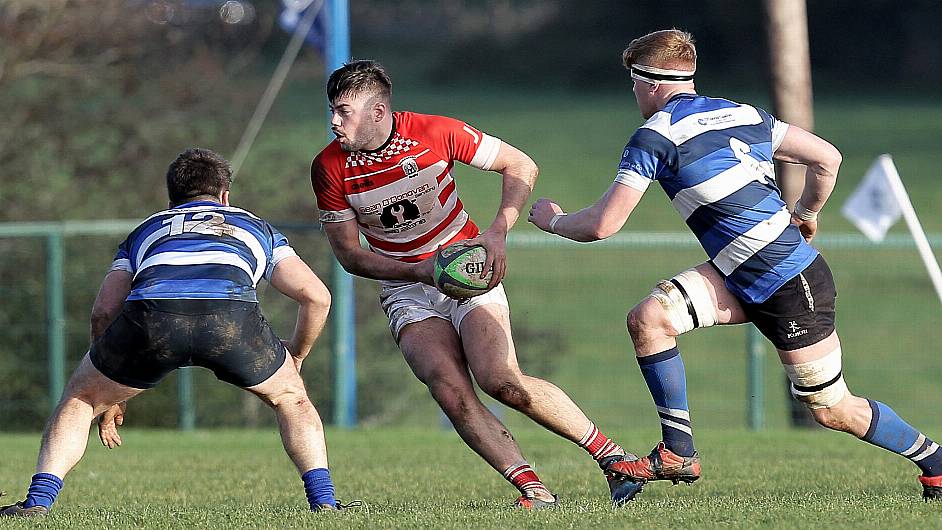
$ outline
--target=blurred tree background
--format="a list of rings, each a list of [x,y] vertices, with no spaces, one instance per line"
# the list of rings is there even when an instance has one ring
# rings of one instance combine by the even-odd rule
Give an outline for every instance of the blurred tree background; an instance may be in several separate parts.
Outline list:
[[[189,144],[210,144],[226,154],[236,142],[288,37],[276,24],[282,5],[274,0],[246,2],[251,14],[235,23],[217,15],[225,1],[141,0],[0,0],[0,110],[4,118],[0,131],[0,220],[137,217],[143,204],[154,208],[163,202],[163,188],[151,185],[175,153]],[[397,84],[593,91],[624,88],[626,75],[620,64],[620,52],[630,39],[651,30],[673,26],[694,32],[700,52],[700,78],[761,93],[765,85],[767,59],[761,2],[703,0],[693,9],[683,0],[638,1],[506,0],[399,1],[351,0],[352,55],[377,57],[391,65]],[[877,93],[888,89],[926,95],[942,84],[942,48],[935,30],[942,17],[942,2],[874,0],[862,9],[856,1],[808,2],[813,71],[817,84]],[[308,48],[295,67],[294,79],[312,83],[300,111],[320,119],[322,108],[320,57]],[[293,189],[274,200],[287,203],[288,218],[309,220],[310,203]],[[81,201],[82,197],[115,196],[120,191],[121,200]]]
[[[278,26],[283,4],[277,1],[163,0],[0,0],[0,221],[139,218],[166,206],[163,171],[178,152],[191,145],[208,147],[230,156],[290,36]],[[658,28],[677,27],[694,33],[700,54],[698,81],[765,97],[768,65],[761,1],[703,0],[586,1],[568,0],[350,0],[352,56],[378,58],[390,68],[398,90],[441,105],[458,96],[498,102],[504,90],[564,93],[573,104],[616,91],[630,98],[619,53],[632,38]],[[942,21],[942,2],[932,0],[810,1],[808,7],[815,93],[834,98],[848,90],[874,97],[936,98],[942,77],[942,51],[936,26]],[[310,159],[326,142],[323,62],[315,49],[304,49],[266,126],[267,138],[253,149],[233,190],[233,201],[275,222],[314,223],[314,205],[307,172]],[[0,239],[0,293],[5,297],[0,313],[0,403],[19,412],[4,428],[38,427],[45,415],[45,360],[43,286],[43,268],[42,242]],[[369,346],[361,348],[361,415],[378,423],[395,421],[423,389],[414,385],[412,394],[396,394],[402,377],[410,378],[381,319],[375,317],[375,286],[361,283],[358,290],[361,330]],[[113,255],[117,241],[74,238],[68,242],[67,298],[70,368],[87,348],[87,316],[98,284]],[[517,340],[526,340],[536,373],[552,371],[552,358],[566,354],[566,342],[559,332],[516,321]],[[317,271],[329,271],[329,251],[321,238],[299,231],[288,234]],[[151,425],[174,425],[173,388],[168,384],[148,395]],[[209,411],[199,418],[200,425],[252,423],[257,410],[246,404],[232,416]],[[305,374],[322,413],[331,407],[330,386],[315,374]],[[263,292],[263,308],[277,320],[291,322],[292,309]],[[222,385],[207,385],[206,401],[234,399]],[[317,350],[325,359],[329,337],[322,338]]]

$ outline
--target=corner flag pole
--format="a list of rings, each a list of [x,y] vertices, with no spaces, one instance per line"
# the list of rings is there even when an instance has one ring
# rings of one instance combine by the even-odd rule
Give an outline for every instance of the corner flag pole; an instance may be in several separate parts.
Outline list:
[[[355,295],[353,278],[340,264],[335,258],[332,268],[334,295],[332,346],[335,364],[334,403],[334,423],[338,426],[347,428],[355,426],[357,420],[356,399],[356,350],[355,317]],[[327,37],[325,59],[325,68],[327,76],[350,60],[348,0],[326,0]],[[328,110],[328,128],[330,128],[330,114]]]
[[[912,205],[909,197],[890,155],[884,154],[879,157],[879,162],[890,186],[899,205],[900,209],[910,231],[930,277],[941,304],[942,302],[942,272]]]

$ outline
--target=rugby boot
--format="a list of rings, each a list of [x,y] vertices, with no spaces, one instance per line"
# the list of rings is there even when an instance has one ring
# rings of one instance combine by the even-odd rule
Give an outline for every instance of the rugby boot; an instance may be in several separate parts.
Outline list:
[[[604,471],[611,476],[623,476],[637,482],[660,480],[669,480],[675,484],[679,482],[691,483],[700,478],[700,460],[697,452],[689,457],[682,457],[667,449],[663,442],[659,442],[649,455],[636,460],[623,460],[611,463]]]
[[[928,502],[934,500],[942,501],[942,475],[936,476],[918,476],[919,480],[923,487],[923,499]]]
[[[537,498],[530,492],[529,492],[517,498],[513,506],[518,509],[533,510],[552,509],[558,507],[559,500],[557,495],[553,495],[553,500],[551,501],[542,500]]]
[[[344,503],[338,500],[336,504],[332,505],[327,503],[321,504],[312,510],[313,512],[330,511],[342,511],[350,508],[354,508],[363,506],[363,502],[359,500],[355,500],[348,503]]]
[[[48,515],[49,511],[46,507],[39,505],[35,505],[29,508],[23,508],[24,500],[11,505],[0,506],[0,517],[39,517]]]
[[[637,481],[625,475],[610,473],[604,470],[616,462],[627,461],[638,461],[638,456],[628,453],[624,455],[615,455],[604,458],[598,462],[603,470],[610,489],[612,507],[622,506],[631,500],[642,491],[644,481]]]

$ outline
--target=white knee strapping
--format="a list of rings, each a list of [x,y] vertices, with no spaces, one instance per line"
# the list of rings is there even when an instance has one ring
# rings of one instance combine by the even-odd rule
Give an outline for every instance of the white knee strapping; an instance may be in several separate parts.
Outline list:
[[[693,329],[716,325],[717,317],[712,297],[701,275],[691,268],[677,275],[670,280],[663,280],[659,282],[651,294],[665,309],[676,332],[682,334]]]
[[[792,395],[798,400],[804,402],[810,409],[816,409],[834,406],[847,394],[848,390],[841,371],[841,348],[839,347],[823,358],[805,363],[790,365],[783,365],[790,381]]]

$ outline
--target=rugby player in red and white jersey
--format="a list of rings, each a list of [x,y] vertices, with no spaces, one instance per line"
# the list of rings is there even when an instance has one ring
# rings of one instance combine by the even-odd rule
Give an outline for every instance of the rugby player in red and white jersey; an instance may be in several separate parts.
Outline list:
[[[531,192],[538,173],[537,165],[522,151],[457,119],[395,111],[390,108],[391,81],[381,65],[372,61],[354,61],[334,71],[326,84],[335,138],[312,162],[312,180],[320,216],[333,251],[347,272],[382,281],[381,302],[392,332],[410,368],[429,390],[465,442],[522,492],[515,505],[530,509],[557,506],[557,499],[531,469],[507,428],[481,403],[474,390],[471,375],[488,395],[525,414],[544,427],[584,447],[601,465],[613,458],[625,459],[623,448],[603,435],[563,391],[546,381],[523,374],[518,365],[511,335],[508,303],[500,282],[506,271],[505,239]],[[433,271],[436,249],[460,241],[484,245],[488,258],[484,271],[493,266],[492,291],[468,300],[453,300],[434,288]],[[456,161],[503,175],[501,204],[494,220],[482,234],[469,217],[458,196],[452,171]],[[622,504],[637,495],[642,484],[610,482],[613,503]],[[362,233],[371,248],[360,247]]]

